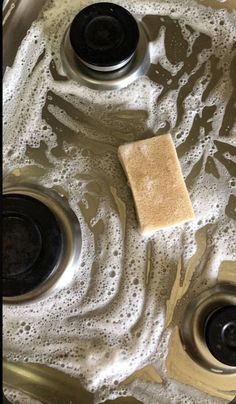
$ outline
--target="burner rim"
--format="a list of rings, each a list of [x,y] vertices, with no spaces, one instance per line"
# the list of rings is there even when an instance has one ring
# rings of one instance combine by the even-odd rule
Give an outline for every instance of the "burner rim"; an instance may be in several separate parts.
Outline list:
[[[95,70],[105,72],[119,69],[130,61],[134,54],[138,44],[140,35],[137,21],[131,13],[125,8],[113,3],[105,2],[92,4],[82,9],[74,18],[71,23],[69,31],[69,37],[71,45],[76,55],[80,61],[88,67]],[[115,43],[107,45],[107,49],[100,44],[93,43],[89,35],[91,36],[91,27],[97,20],[103,18],[104,21],[102,22],[106,29],[104,31],[108,36],[113,34]],[[108,32],[108,20],[113,21],[116,30],[111,31],[111,26]],[[120,37],[116,38],[114,31],[119,31]],[[100,40],[109,42],[106,36]]]
[[[139,40],[136,51],[130,61],[128,61],[126,65],[122,67],[118,70],[105,72],[92,70],[79,60],[72,47],[70,41],[69,36],[70,24],[67,28],[61,44],[61,60],[63,69],[68,79],[72,79],[76,82],[94,90],[104,90],[106,91],[125,88],[138,78],[146,75],[150,67],[151,62],[150,59],[150,41],[145,28],[141,21],[137,21],[139,32]]]
[[[57,289],[66,285],[64,277],[69,275],[73,276],[73,273],[78,264],[81,252],[82,244],[82,237],[81,228],[77,217],[68,204],[65,198],[58,194],[55,190],[43,187],[39,185],[28,183],[22,183],[20,184],[6,187],[3,191],[2,195],[13,194],[17,194],[31,197],[37,199],[44,204],[50,209],[57,219],[61,230],[63,251],[60,256],[49,278],[33,290],[24,294],[16,296],[3,296],[3,303],[10,304],[20,304],[26,301],[45,298],[56,289]]]
[[[205,327],[207,319],[214,311],[226,306],[236,306],[236,286],[230,283],[222,282],[198,295],[195,299],[188,304],[185,310],[180,327],[180,334],[182,343],[185,350],[192,359],[208,371],[219,374],[233,374],[236,370],[235,366],[228,365],[218,360],[211,352],[207,344],[205,336]]]

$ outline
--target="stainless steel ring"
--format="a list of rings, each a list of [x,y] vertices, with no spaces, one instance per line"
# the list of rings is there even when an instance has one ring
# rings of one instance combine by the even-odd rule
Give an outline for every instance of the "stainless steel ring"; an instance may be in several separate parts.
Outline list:
[[[57,219],[62,232],[63,242],[64,248],[60,256],[58,263],[47,281],[36,288],[32,291],[19,296],[7,297],[3,297],[3,303],[20,303],[32,299],[44,297],[53,289],[57,288],[64,272],[67,271],[67,276],[74,271],[74,269],[78,264],[82,243],[81,232],[79,223],[75,215],[66,202],[59,194],[54,191],[35,184],[25,183],[21,183],[18,185],[8,186],[3,190],[3,194],[5,195],[14,193],[15,194],[30,196],[38,200],[48,207],[53,212]]]
[[[236,372],[236,367],[226,365],[215,358],[211,353],[206,343],[204,335],[204,323],[207,317],[215,310],[221,307],[229,305],[236,305],[236,286],[230,284],[222,283],[202,293],[188,305],[184,314],[180,329],[181,340],[186,351],[192,359],[198,363],[207,370],[216,373],[231,374]]]
[[[150,66],[149,40],[146,32],[141,22],[138,22],[139,30],[139,40],[136,51],[131,59],[122,63],[124,67],[120,66],[119,70],[111,71],[96,71],[90,68],[80,61],[74,51],[70,42],[69,35],[70,26],[68,27],[63,39],[61,47],[61,55],[62,65],[66,75],[71,79],[88,87],[94,89],[105,90],[120,89],[125,87],[134,82],[137,78],[146,74]]]

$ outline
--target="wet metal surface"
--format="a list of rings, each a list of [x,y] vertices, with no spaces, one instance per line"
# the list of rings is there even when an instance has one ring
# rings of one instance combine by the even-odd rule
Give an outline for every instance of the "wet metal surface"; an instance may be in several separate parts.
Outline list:
[[[126,141],[132,141],[138,131],[143,139],[153,134],[147,125],[147,110],[122,110],[103,113],[103,105],[96,105],[94,115],[96,119],[86,115],[82,110],[50,90],[42,112],[44,120],[58,136],[57,146],[52,150],[52,156],[60,158],[67,156],[63,148],[63,143],[75,144],[80,133],[80,146],[90,151],[98,158],[106,151],[115,153],[119,145]],[[17,388],[49,404],[56,404],[59,396],[60,403],[92,403],[93,395],[85,391],[79,381],[48,367],[39,365],[4,362],[4,384]],[[163,24],[166,26],[167,57],[173,64],[184,63],[174,78],[160,63],[151,64],[147,73],[149,78],[163,87],[159,97],[159,103],[171,91],[175,90],[181,77],[184,72],[190,73],[196,66],[198,57],[201,52],[210,48],[211,38],[201,33],[197,38],[191,53],[187,53],[187,44],[181,32],[180,26],[168,17],[161,17],[148,15],[143,18],[142,23],[147,29],[150,40],[156,40]],[[175,325],[170,341],[167,363],[168,374],[171,378],[196,387],[210,394],[229,400],[235,395],[236,382],[234,369],[220,379],[218,375],[208,369],[207,378],[201,367],[196,364],[184,350],[179,328]],[[236,59],[231,62],[230,74],[233,86],[232,93],[228,101],[224,118],[222,121],[218,139],[214,141],[215,149],[212,155],[206,156],[204,151],[186,177],[186,185],[190,191],[201,172],[212,175],[215,179],[220,181],[219,165],[230,175],[235,176],[235,164],[236,148],[220,138],[227,137],[235,122],[236,94],[235,67]],[[26,31],[41,9],[45,1],[38,1],[32,8],[32,1],[9,1],[5,2],[4,49],[4,67],[11,65],[18,47]],[[183,276],[183,260],[180,258],[169,298],[166,303],[166,311],[165,328],[174,323],[174,313],[177,303],[186,295],[195,275],[195,270],[206,257],[208,235],[212,230],[212,225],[203,227],[195,234],[197,249]],[[126,207],[119,197],[113,183],[103,179],[95,171],[88,174],[77,173],[76,179],[87,181],[86,206],[80,201],[80,210],[89,224],[98,208],[97,194],[101,193],[101,183],[106,182],[106,191],[112,199],[118,210],[124,235],[126,226]],[[35,166],[26,166],[6,176],[4,186],[8,187],[20,178],[36,178],[41,178],[52,165],[47,156],[47,145],[42,141],[39,148],[27,147],[26,156],[35,161]],[[186,140],[177,147],[177,152],[180,159],[199,142],[201,128],[204,127],[206,137],[212,130],[212,121],[215,111],[215,106],[207,106],[196,115]],[[205,71],[203,63],[191,76],[178,93],[176,128],[184,116],[183,103]],[[211,54],[209,61],[212,77],[204,92],[203,101],[208,96],[220,78],[222,73],[217,67],[217,57]],[[218,280],[229,283],[235,282],[235,262],[224,262]],[[53,112],[57,108],[63,110],[74,124],[80,123],[80,127],[76,130],[60,122]],[[230,219],[236,220],[236,198],[232,193],[225,208],[225,216]],[[146,285],[150,282],[152,250],[151,241],[147,248]],[[99,250],[99,238],[103,236],[103,225],[101,221],[96,227],[91,227],[96,243],[97,252]],[[67,81],[67,77],[58,72],[53,59],[50,65],[51,73],[56,81]],[[122,398],[111,402],[134,404],[139,402],[132,398]],[[167,121],[165,127],[159,128],[157,134],[165,133],[171,128]],[[83,133],[83,125],[92,136],[86,138]],[[55,186],[56,191],[67,196],[63,188]],[[114,142],[105,141],[115,131]],[[93,138],[92,133],[96,129],[100,137]],[[228,2],[226,6],[232,6],[233,2]],[[188,374],[192,372],[194,380]]]

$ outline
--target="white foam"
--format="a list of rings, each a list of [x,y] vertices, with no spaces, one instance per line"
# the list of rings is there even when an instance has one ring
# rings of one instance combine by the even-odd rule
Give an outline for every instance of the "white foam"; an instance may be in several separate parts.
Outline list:
[[[61,186],[67,192],[69,202],[81,224],[83,244],[78,267],[65,284],[42,301],[15,306],[4,305],[4,355],[10,360],[30,361],[48,364],[75,376],[83,376],[89,390],[97,390],[99,398],[129,393],[129,389],[117,390],[117,384],[136,369],[154,360],[165,381],[164,387],[138,382],[130,391],[147,404],[157,404],[156,397],[160,396],[160,403],[212,403],[212,399],[204,394],[168,379],[165,369],[165,361],[169,333],[162,335],[165,316],[165,304],[170,292],[177,263],[181,253],[186,264],[196,250],[195,232],[210,222],[215,226],[209,238],[209,260],[204,275],[210,284],[216,277],[221,260],[235,260],[233,222],[225,213],[230,194],[235,190],[235,179],[214,155],[217,150],[214,140],[232,144],[235,136],[235,125],[231,130],[230,136],[219,138],[219,132],[232,91],[232,85],[229,73],[230,64],[235,52],[231,48],[236,39],[236,13],[220,10],[212,11],[191,1],[185,2],[176,1],[148,2],[139,1],[117,2],[141,17],[150,14],[170,17],[178,20],[187,46],[186,57],[190,56],[196,42],[204,32],[211,40],[210,48],[201,50],[191,72],[183,71],[174,86],[175,78],[182,68],[184,61],[174,64],[168,60],[165,44],[166,27],[152,44],[152,62],[159,63],[169,76],[157,83],[146,77],[119,91],[94,91],[72,81],[53,80],[51,60],[55,62],[57,71],[63,74],[59,54],[61,41],[67,26],[78,11],[86,5],[86,1],[53,0],[29,30],[19,49],[13,66],[7,70],[4,79],[4,172],[34,164],[45,169],[45,174],[38,180],[46,187]],[[137,231],[137,223],[130,191],[117,158],[117,148],[120,144],[154,134],[168,122],[179,155],[184,176],[187,180],[197,221],[156,233],[151,239],[142,238]],[[223,67],[223,74],[204,101],[202,97],[213,75],[210,58],[214,54],[218,59],[218,68]],[[188,92],[177,106],[178,96],[205,62],[205,67]],[[111,186],[126,206],[126,228],[122,221]],[[205,170],[208,155],[213,157],[220,179]],[[149,283],[146,272],[148,242],[152,242],[152,266]],[[180,149],[191,131],[197,139],[190,148]],[[196,177],[191,177],[191,172],[196,163],[202,164]],[[205,108],[216,108],[206,118],[202,118]],[[183,107],[183,114],[178,122],[179,105]],[[171,89],[162,96],[168,84]],[[194,126],[196,118],[203,121]],[[199,291],[204,286],[199,279]],[[206,123],[213,126],[206,131]],[[225,158],[233,160],[229,153]],[[35,64],[43,53],[40,63]],[[186,26],[192,26],[192,33]],[[217,404],[221,399],[214,399]]]

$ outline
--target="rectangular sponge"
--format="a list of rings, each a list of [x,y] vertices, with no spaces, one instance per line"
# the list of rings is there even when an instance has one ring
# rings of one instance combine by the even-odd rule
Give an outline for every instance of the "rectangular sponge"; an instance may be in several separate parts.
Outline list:
[[[128,179],[133,195],[141,233],[145,235],[151,235],[157,230],[183,223],[195,218],[192,206],[184,180],[182,175],[181,168],[173,142],[170,134],[166,134],[148,139],[125,144],[119,147],[118,152],[118,156]]]

